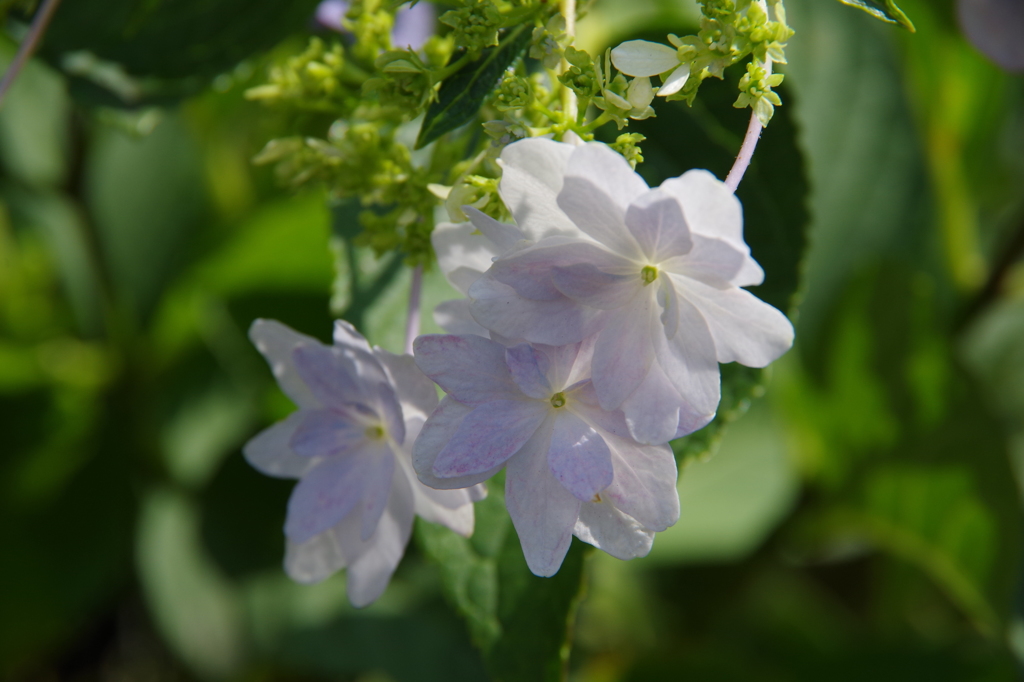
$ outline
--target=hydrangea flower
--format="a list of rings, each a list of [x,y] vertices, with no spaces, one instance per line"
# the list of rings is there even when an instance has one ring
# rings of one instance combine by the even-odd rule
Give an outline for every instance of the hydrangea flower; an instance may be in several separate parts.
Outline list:
[[[406,548],[415,514],[468,537],[473,532],[473,501],[484,495],[482,486],[468,490],[433,490],[420,483],[411,467],[411,444],[439,400],[433,385],[416,367],[411,356],[398,356],[373,347],[349,324],[339,320],[334,327],[334,346],[327,346],[274,320],[255,320],[249,336],[268,361],[281,389],[300,408],[283,421],[266,429],[247,443],[243,451],[250,464],[269,476],[300,479],[290,497],[284,531],[287,538],[285,569],[297,582],[314,583],[347,566],[347,594],[355,607],[372,603],[386,587]]]
[[[413,448],[413,463],[421,481],[436,489],[460,488],[477,484],[506,467],[506,503],[530,569],[540,577],[557,573],[574,535],[623,560],[648,554],[655,533],[675,523],[679,515],[675,460],[668,445],[644,446],[632,441],[622,414],[601,409],[588,376],[592,345],[578,343],[562,347],[523,344],[507,347],[478,335],[429,335],[419,337],[414,344],[416,364],[448,394],[426,422]]]
[[[622,408],[632,436],[643,443],[662,443],[708,424],[720,400],[719,362],[733,362],[763,368],[791,347],[794,332],[786,316],[741,288],[762,283],[763,273],[743,240],[741,206],[728,188],[706,171],[691,171],[652,190],[621,156],[599,143],[574,146],[534,139],[532,150],[516,150],[517,142],[505,149],[518,159],[514,174],[506,172],[499,187],[520,229],[532,243],[503,253],[468,289],[471,316],[482,327],[505,338],[558,346],[576,343],[596,334],[591,377],[598,401],[606,412]]]

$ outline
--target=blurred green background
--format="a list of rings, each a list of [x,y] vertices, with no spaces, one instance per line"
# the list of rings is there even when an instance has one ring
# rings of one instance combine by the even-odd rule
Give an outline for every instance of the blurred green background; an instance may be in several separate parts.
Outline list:
[[[244,334],[255,317],[272,317],[327,341],[334,316],[344,315],[389,351],[401,349],[409,273],[398,258],[379,260],[353,243],[355,213],[318,190],[288,191],[250,160],[272,136],[323,133],[323,119],[271,111],[243,98],[275,59],[300,51],[313,31],[315,2],[196,0],[177,2],[65,0],[38,57],[26,67],[0,113],[0,675],[9,680],[343,680],[408,682],[489,679],[438,564],[421,549],[438,530],[421,527],[384,598],[361,612],[346,604],[343,574],[312,587],[292,584],[281,571],[285,505],[292,483],[259,476],[239,454],[245,440],[292,409]],[[660,680],[1015,680],[1024,660],[1021,499],[1024,460],[1024,78],[1002,72],[963,39],[949,0],[900,2],[919,30],[912,35],[833,1],[789,0],[791,40],[783,100],[741,189],[751,246],[770,277],[758,295],[793,312],[797,346],[772,368],[768,385],[722,406],[731,423],[712,438],[680,445],[682,520],[657,538],[651,557],[626,563],[594,551],[584,560],[584,593],[573,629],[570,679],[596,682]],[[652,182],[701,166],[724,177],[747,123],[729,83],[709,82],[692,110],[675,101],[630,129],[647,134],[641,171]],[[690,31],[696,13],[686,0],[597,0],[580,24],[581,42],[594,52],[624,40]],[[0,41],[0,68],[7,67],[26,24],[15,10]],[[456,295],[434,269],[426,277],[425,333],[433,304]],[[499,491],[477,516],[493,514]]]

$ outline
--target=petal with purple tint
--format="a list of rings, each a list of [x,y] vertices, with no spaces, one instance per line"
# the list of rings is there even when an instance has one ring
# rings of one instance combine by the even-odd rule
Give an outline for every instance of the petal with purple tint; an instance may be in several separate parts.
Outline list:
[[[535,575],[547,577],[557,572],[571,543],[573,528],[579,515],[580,501],[564,488],[551,473],[547,458],[553,424],[547,423],[537,430],[533,436],[507,465],[505,499],[507,508],[519,538],[528,567]]]
[[[664,375],[686,403],[695,414],[711,414],[716,410],[721,396],[719,370],[715,344],[704,317],[686,298],[679,296],[679,325],[676,335],[670,340],[662,336],[656,337],[655,352],[657,363]]]
[[[403,473],[396,470],[391,485],[391,494],[384,512],[381,516],[374,534],[365,542],[359,542],[360,538],[353,537],[355,528],[349,527],[345,536],[338,539],[341,543],[357,545],[358,553],[349,565],[346,576],[346,591],[351,603],[358,608],[367,606],[378,598],[386,588],[403,555],[411,534],[414,517],[414,500],[409,481]]]
[[[291,413],[288,418],[269,427],[248,441],[243,448],[244,455],[249,464],[266,475],[282,478],[300,478],[318,463],[316,460],[295,453],[290,446],[290,441],[296,430],[305,418],[306,411],[301,410]]]
[[[747,248],[743,238],[742,208],[740,202],[726,185],[706,170],[690,170],[679,177],[668,179],[660,185],[661,189],[676,197],[682,206],[684,215],[692,233],[707,237],[724,239],[743,251]]]
[[[463,209],[473,226],[486,238],[493,244],[497,256],[509,251],[516,247],[529,242],[525,234],[516,226],[500,222],[471,206],[467,206]]]
[[[621,510],[637,520],[646,529],[659,532],[674,524],[679,519],[679,500],[676,486],[678,472],[671,448],[667,445],[641,445],[627,439],[609,438],[607,442],[610,449],[615,474],[612,484],[601,494]]]
[[[433,474],[440,478],[464,477],[488,471],[498,467],[521,448],[544,420],[550,408],[545,402],[532,400],[500,400],[476,405],[471,412],[465,416],[449,442],[438,454],[432,469]]]
[[[692,251],[686,255],[670,259],[662,264],[662,268],[671,273],[698,280],[706,284],[720,289],[733,287],[732,282],[748,262],[753,262],[747,254],[725,240],[695,235],[693,239],[694,243]]]
[[[551,273],[551,280],[557,290],[570,299],[587,306],[603,310],[612,310],[626,305],[641,291],[643,284],[638,271],[630,275],[612,274],[603,271],[591,263],[579,263],[573,265],[554,267]]]
[[[317,342],[297,345],[292,351],[292,358],[300,376],[317,400],[325,407],[338,407],[353,403],[365,401],[364,387],[357,383],[354,367],[348,358],[341,357],[339,353]]]
[[[531,398],[540,399],[549,399],[554,392],[551,385],[546,377],[550,362],[546,355],[535,351],[529,344],[520,344],[506,349],[505,353],[507,365],[514,381],[523,393]]]
[[[556,412],[548,457],[548,462],[551,472],[560,483],[579,500],[586,502],[592,500],[596,494],[612,483],[613,471],[610,452],[601,435],[577,416],[563,410]]]
[[[501,468],[502,464],[497,465],[494,469],[469,476],[446,478],[439,478],[433,472],[433,467],[438,455],[451,440],[466,416],[473,408],[458,402],[449,396],[441,401],[440,405],[425,423],[412,445],[412,463],[419,479],[426,486],[436,489],[456,489],[465,488],[481,482],[495,474]]]
[[[366,470],[369,460],[358,452],[323,462],[308,472],[295,487],[289,500],[284,533],[294,542],[302,543],[333,526],[355,508],[363,496]]]
[[[346,453],[365,445],[367,424],[329,410],[303,410],[302,419],[289,441],[289,445],[296,454],[307,457],[328,457]]]
[[[639,295],[632,304],[609,312],[607,320],[597,338],[592,364],[592,380],[602,407],[607,410],[617,409],[628,396],[640,385],[648,371],[654,358],[652,337],[663,334],[655,312],[655,298],[653,293]]]
[[[433,316],[435,323],[445,331],[451,334],[469,334],[488,337],[488,330],[481,326],[472,316],[470,312],[471,301],[467,299],[454,299],[439,303],[434,309]]]
[[[606,501],[599,502],[586,502],[581,504],[579,517],[574,528],[574,534],[583,541],[596,547],[621,560],[626,560],[646,556],[652,548],[654,533],[643,528],[637,521]]]
[[[661,189],[652,189],[641,195],[628,206],[625,216],[626,225],[640,246],[644,255],[649,262],[657,264],[667,259],[687,254],[693,246],[690,235],[690,231],[678,200],[673,196]]]
[[[543,138],[528,138],[508,145],[501,153],[500,162],[503,170],[499,190],[502,199],[514,217],[518,228],[531,240],[538,241],[542,238],[558,234],[571,236],[580,234],[579,230],[557,205],[557,196],[562,187],[563,176],[568,159],[575,147]]]
[[[414,355],[417,366],[447,393],[460,402],[472,405],[493,400],[513,399],[522,395],[511,376],[505,361],[505,347],[484,337],[469,335],[422,335],[414,341]]]
[[[317,408],[322,407],[302,378],[295,366],[292,353],[296,346],[304,344],[311,345],[320,343],[316,339],[296,332],[282,323],[273,320],[257,319],[250,325],[249,338],[266,359],[282,391],[300,408]]]
[[[439,223],[431,234],[431,242],[437,257],[438,265],[450,284],[461,293],[465,294],[473,282],[490,267],[494,257],[502,253],[488,237],[480,233],[472,223]]]
[[[439,401],[434,383],[419,369],[412,355],[397,355],[376,347],[373,353],[386,369],[401,405],[403,414],[406,420],[417,413],[425,420],[438,405]]]
[[[519,296],[513,288],[484,275],[471,287],[470,295],[473,300],[470,306],[471,314],[478,323],[491,331],[511,339],[524,339],[531,342],[559,346],[576,343],[590,336],[599,329],[603,321],[604,311],[583,306],[565,297],[552,301],[532,301]]]
[[[387,443],[382,441],[373,448],[373,452],[369,454],[371,461],[365,472],[364,486],[365,492],[360,503],[359,513],[361,518],[360,529],[360,536],[362,540],[366,540],[372,535],[378,524],[392,490],[392,479],[395,468],[395,458]]]
[[[710,330],[719,362],[737,362],[750,367],[765,367],[786,352],[793,345],[794,333],[792,325],[783,313],[743,289],[733,288],[723,290],[692,281],[686,284],[685,294],[700,311]]]

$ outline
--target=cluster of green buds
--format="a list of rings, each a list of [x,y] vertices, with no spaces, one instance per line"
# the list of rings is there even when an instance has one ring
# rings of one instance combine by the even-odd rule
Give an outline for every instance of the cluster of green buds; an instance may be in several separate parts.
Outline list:
[[[302,109],[327,112],[341,115],[351,112],[357,105],[362,79],[358,70],[346,60],[344,51],[339,43],[329,46],[318,38],[312,38],[305,51],[271,68],[267,83],[250,89],[245,94],[248,99],[260,101],[270,104],[281,104]]]
[[[754,59],[739,86],[741,93],[735,104],[738,108],[751,107],[763,125],[767,124],[781,100],[771,89],[782,82],[782,75],[771,75],[771,64],[785,62],[784,47],[793,32],[788,26],[782,0],[771,0],[766,4],[764,0],[699,0],[702,13],[700,29],[696,35],[684,36],[668,35],[671,47],[646,41],[629,41],[612,50],[612,59],[617,68],[626,74],[637,77],[661,76],[662,84],[657,93],[669,100],[683,100],[692,105],[702,81],[709,77],[723,78],[725,69],[749,57]]]
[[[570,47],[565,50],[565,58],[570,66],[558,79],[575,93],[579,100],[580,119],[576,122],[581,123],[587,107],[592,104],[604,113],[583,127],[583,132],[589,132],[609,121],[614,121],[620,130],[628,124],[627,119],[641,120],[654,115],[654,109],[650,106],[655,96],[649,78],[637,78],[630,81],[622,73],[616,73],[612,65],[611,50],[607,50],[603,56],[595,61],[587,52]]]

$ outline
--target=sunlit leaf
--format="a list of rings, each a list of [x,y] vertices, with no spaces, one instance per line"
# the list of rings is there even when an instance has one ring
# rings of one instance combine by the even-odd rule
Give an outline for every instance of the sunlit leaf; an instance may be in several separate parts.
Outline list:
[[[843,4],[860,9],[885,22],[898,25],[912,32],[916,30],[912,22],[896,4],[894,0],[838,0]]]

